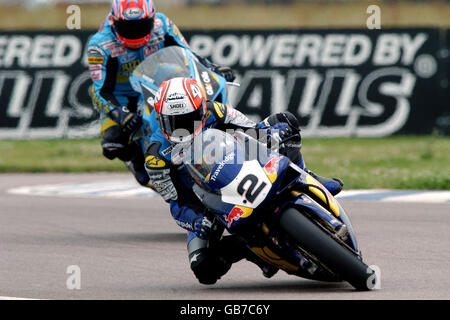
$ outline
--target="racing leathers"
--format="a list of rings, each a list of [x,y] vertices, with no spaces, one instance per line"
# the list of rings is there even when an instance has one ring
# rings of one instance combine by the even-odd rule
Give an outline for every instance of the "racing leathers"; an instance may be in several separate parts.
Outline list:
[[[201,284],[213,284],[230,269],[231,264],[245,258],[257,264],[267,275],[271,266],[258,257],[252,252],[236,237],[232,235],[222,236],[223,230],[217,224],[213,225],[204,215],[205,209],[192,190],[193,180],[181,166],[172,164],[172,145],[157,128],[156,115],[151,115],[152,136],[146,154],[145,167],[153,184],[162,197],[170,204],[170,211],[177,224],[188,231],[188,252],[191,269]],[[248,129],[255,128],[256,124],[240,112],[229,106],[217,102],[207,101],[206,119],[204,128],[215,128],[220,130],[235,129]],[[211,235],[210,229],[214,230],[214,236]]]
[[[108,15],[100,29],[90,40],[88,44],[88,61],[93,83],[90,94],[94,105],[100,113],[103,156],[109,159],[118,158],[124,162],[141,185],[148,186],[149,179],[144,167],[144,160],[143,153],[138,144],[130,141],[130,137],[141,125],[141,117],[143,106],[143,100],[139,93],[134,91],[129,81],[129,77],[136,67],[146,58],[164,47],[175,45],[189,49],[188,45],[178,28],[163,13],[156,13],[153,31],[146,45],[138,49],[130,49],[124,46],[118,39],[114,29],[112,15]],[[199,60],[208,67],[224,73],[231,82],[234,76],[229,68],[225,70],[196,55]]]
[[[193,180],[181,166],[174,165],[171,160],[171,152],[173,147],[160,131],[154,128],[149,147],[146,153],[146,169],[154,186],[163,198],[170,203],[170,210],[173,217],[179,226],[189,231],[188,242],[188,250],[190,266],[198,280],[204,284],[213,284],[224,274],[228,271],[232,264],[244,258],[255,263],[262,269],[265,276],[270,277],[276,272],[277,268],[265,262],[248,249],[241,239],[233,235],[221,236],[224,229],[216,224],[212,225],[205,215],[205,209],[192,190]],[[207,101],[207,108],[205,128],[215,128],[224,131],[228,129],[244,129],[259,128],[269,130],[275,128],[282,141],[284,134],[296,135],[295,139],[291,139],[289,146],[283,146],[279,150],[304,169],[304,163],[300,153],[301,139],[299,126],[295,116],[287,112],[274,115],[267,118],[258,125],[241,113],[228,105],[224,105],[217,102]],[[151,122],[157,127],[156,118]]]

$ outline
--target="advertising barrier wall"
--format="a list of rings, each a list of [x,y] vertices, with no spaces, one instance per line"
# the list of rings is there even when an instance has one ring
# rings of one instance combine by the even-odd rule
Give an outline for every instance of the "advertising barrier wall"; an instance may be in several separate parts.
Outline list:
[[[441,133],[448,134],[448,52],[445,41],[450,37],[439,29],[397,29],[367,30],[363,29],[234,31],[183,31],[193,50],[217,64],[230,66],[236,71],[241,88],[230,88],[230,101],[235,107],[256,120],[261,119],[272,113],[288,110],[299,117],[305,136],[356,136],[375,137],[396,134],[428,134],[437,128]],[[92,137],[99,135],[98,114],[91,105],[88,89],[91,83],[85,51],[88,39],[95,31],[72,32],[0,32],[0,138],[17,138]]]
[[[74,33],[52,32],[27,33],[16,32],[12,33],[0,33],[0,138],[83,137],[99,135],[98,125],[94,120],[98,118],[98,113],[91,105],[91,100],[88,94],[88,88],[92,83],[87,66],[87,59],[85,55],[87,41],[92,32],[80,32]]]

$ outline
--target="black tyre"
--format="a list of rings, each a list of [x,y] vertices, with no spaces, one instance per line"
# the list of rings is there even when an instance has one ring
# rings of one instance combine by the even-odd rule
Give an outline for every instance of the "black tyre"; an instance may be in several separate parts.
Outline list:
[[[327,233],[294,208],[289,208],[281,214],[280,221],[281,228],[287,232],[298,244],[302,248],[314,256],[329,269],[338,274],[345,280],[358,290],[371,290],[374,286],[376,282],[374,271],[361,261],[356,255],[346,248],[341,245]]]

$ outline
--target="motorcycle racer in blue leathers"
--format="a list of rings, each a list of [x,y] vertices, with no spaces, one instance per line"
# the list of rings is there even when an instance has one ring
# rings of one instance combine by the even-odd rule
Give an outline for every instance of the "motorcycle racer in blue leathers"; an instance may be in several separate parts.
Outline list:
[[[223,229],[215,229],[212,223],[204,213],[204,207],[192,190],[193,181],[181,167],[172,162],[172,149],[174,144],[190,141],[194,136],[207,128],[215,128],[224,131],[228,129],[260,129],[266,133],[269,142],[275,139],[280,142],[289,137],[295,137],[284,144],[280,145],[279,151],[287,156],[302,168],[306,170],[300,151],[301,143],[300,129],[296,117],[288,112],[276,114],[267,118],[257,125],[240,112],[228,105],[206,100],[205,94],[194,79],[182,78],[175,78],[162,83],[155,97],[155,109],[152,114],[152,135],[149,146],[145,154],[145,167],[152,183],[158,192],[170,205],[171,213],[178,225],[189,231],[188,242],[188,250],[191,268],[200,282],[204,284],[213,284],[230,268],[231,264],[245,258],[255,263],[262,269],[265,276],[271,277],[278,269],[264,262],[246,247],[240,239],[231,235],[221,237]],[[331,193],[336,194],[342,189],[342,182],[337,179],[328,179],[314,175],[318,180],[328,188]]]
[[[149,179],[144,167],[144,158],[140,147],[136,143],[128,141],[130,137],[141,125],[142,99],[138,93],[134,91],[129,81],[129,76],[141,61],[162,48],[174,45],[189,49],[189,46],[175,24],[162,13],[157,12],[151,0],[114,0],[110,12],[98,32],[92,36],[88,44],[88,61],[93,83],[90,94],[94,105],[100,113],[103,156],[111,160],[117,158],[124,162],[140,184],[144,186],[149,186]],[[233,75],[231,69],[214,65],[207,60],[196,55],[199,60],[208,67],[223,75],[226,79],[233,80]]]

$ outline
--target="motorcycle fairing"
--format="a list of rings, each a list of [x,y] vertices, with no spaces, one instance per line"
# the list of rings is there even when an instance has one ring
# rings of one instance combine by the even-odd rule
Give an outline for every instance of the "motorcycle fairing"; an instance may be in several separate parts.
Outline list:
[[[327,210],[320,205],[315,201],[305,194],[301,194],[295,199],[294,204],[296,207],[300,207],[304,210],[313,211],[318,215],[319,215],[321,219],[325,221],[329,224],[334,228],[342,225],[341,221],[337,219]]]
[[[220,217],[223,217],[222,222],[230,232],[238,228],[245,218],[249,217],[253,212],[264,207],[264,203],[266,199],[270,199],[270,195],[274,193],[283,177],[282,173],[284,168],[289,164],[289,160],[282,156],[275,156],[270,158],[268,163],[262,164],[257,160],[245,161],[240,167],[238,174],[236,176],[236,164],[228,164],[224,166],[216,177],[216,181],[219,183],[224,180],[228,180],[228,176],[235,175],[234,179],[219,190],[214,201],[213,196],[209,196],[210,201],[203,202],[214,211],[227,212]],[[234,205],[229,211],[229,204]],[[235,194],[237,189],[238,195]]]
[[[283,259],[269,248],[268,246],[264,246],[262,247],[251,247],[250,249],[261,258],[266,261],[289,273],[294,273],[300,269],[300,266],[295,265]]]
[[[308,173],[305,178],[306,178],[306,182],[309,186],[308,185],[308,190],[320,199],[323,203],[323,204],[327,205],[329,209],[333,212],[336,217],[339,217],[339,207],[336,200],[335,199],[327,189],[319,182],[310,175]]]

